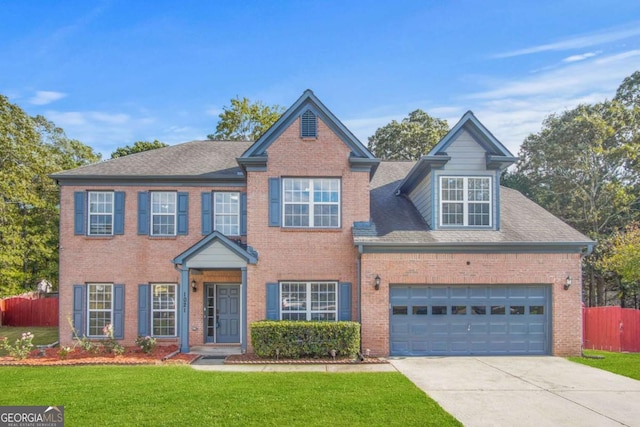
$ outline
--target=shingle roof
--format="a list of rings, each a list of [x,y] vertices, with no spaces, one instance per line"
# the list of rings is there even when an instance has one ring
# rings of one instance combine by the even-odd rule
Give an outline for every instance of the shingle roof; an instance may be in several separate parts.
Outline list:
[[[354,243],[359,244],[448,245],[468,243],[475,244],[553,244],[588,245],[594,242],[515,190],[501,186],[500,223],[500,230],[431,230],[412,203],[404,195],[396,196],[395,192],[403,179],[413,166],[415,162],[381,162],[371,185],[371,211],[372,227],[353,227]]]
[[[227,179],[243,177],[242,171],[236,160],[253,143],[234,141],[217,141],[205,140],[203,141],[193,141],[134,154],[74,169],[53,174],[53,179],[124,178],[158,178]]]

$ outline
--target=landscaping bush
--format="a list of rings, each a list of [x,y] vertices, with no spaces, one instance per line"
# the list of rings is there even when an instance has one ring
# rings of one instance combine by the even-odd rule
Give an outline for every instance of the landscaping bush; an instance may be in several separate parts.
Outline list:
[[[260,321],[251,323],[251,342],[257,356],[273,358],[322,358],[330,356],[341,357],[354,357],[358,354],[360,343],[360,325],[356,322],[345,322],[291,321],[285,320],[281,321]]]

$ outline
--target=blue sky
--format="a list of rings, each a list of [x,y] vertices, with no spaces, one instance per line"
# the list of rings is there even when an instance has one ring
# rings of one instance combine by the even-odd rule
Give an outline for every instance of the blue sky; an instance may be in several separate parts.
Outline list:
[[[160,140],[171,144],[202,138],[214,131],[220,111],[236,96],[288,107],[309,87],[325,104],[364,144],[377,128],[420,108],[453,124],[469,109],[515,154],[526,135],[539,131],[546,115],[612,97],[623,78],[640,69],[640,2],[627,0],[452,1],[320,1],[86,1],[36,2],[14,0],[0,0],[0,92],[32,115],[41,114],[66,130],[68,136],[82,141],[109,158],[112,150],[139,140]]]

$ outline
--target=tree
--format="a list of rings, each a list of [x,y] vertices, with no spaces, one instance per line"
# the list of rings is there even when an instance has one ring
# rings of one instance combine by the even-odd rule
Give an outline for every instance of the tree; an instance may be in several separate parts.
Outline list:
[[[635,71],[634,73],[624,79],[622,83],[616,91],[616,95],[614,99],[627,107],[640,107],[640,71]]]
[[[207,139],[241,141],[255,141],[278,120],[285,110],[285,108],[278,105],[266,106],[260,101],[252,102],[246,97],[242,98],[237,97],[231,100],[231,107],[223,107],[223,111],[219,116],[220,119],[216,127],[216,132],[207,136]]]
[[[600,262],[601,267],[616,274],[620,278],[619,290],[621,306],[623,307],[627,306],[627,300],[630,296],[633,300],[633,307],[638,308],[638,293],[640,289],[640,224],[636,222],[627,225],[624,230],[615,232],[606,243],[608,250],[602,258]]]
[[[168,144],[155,140],[152,142],[146,141],[139,141],[135,142],[132,146],[118,147],[115,151],[111,153],[111,159],[122,157],[132,154],[146,151],[164,147],[168,146]]]
[[[540,132],[528,136],[521,146],[520,159],[515,170],[505,175],[504,185],[519,189],[545,208],[594,240],[607,241],[611,234],[638,218],[640,198],[640,108],[634,104],[638,99],[640,73],[635,73],[624,81],[618,90],[616,99],[591,105],[582,105],[559,114],[552,114],[545,119]],[[607,304],[605,290],[616,286],[601,260],[608,256],[609,245],[599,245],[591,255],[585,258],[584,269],[586,275],[587,301],[590,306]]]
[[[450,130],[446,120],[433,117],[419,109],[412,112],[399,123],[394,120],[388,124],[376,130],[375,134],[368,138],[368,148],[375,156],[383,160],[417,160],[422,156],[428,153]]]
[[[68,139],[62,130],[41,116],[31,118],[18,106],[10,103],[6,97],[0,95],[0,296],[16,294],[32,288],[40,279],[45,278],[57,284],[59,228],[59,192],[54,181],[47,176],[54,172],[98,161],[101,157],[89,147],[75,140]]]

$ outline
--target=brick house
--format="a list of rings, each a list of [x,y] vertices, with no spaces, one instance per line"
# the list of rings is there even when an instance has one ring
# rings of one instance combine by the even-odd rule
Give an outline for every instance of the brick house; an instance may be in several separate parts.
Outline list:
[[[468,111],[440,143],[417,162],[380,162],[310,91],[306,91],[257,142],[195,141],[123,157],[53,175],[61,187],[60,274],[60,343],[72,342],[71,323],[84,336],[100,338],[105,324],[113,324],[115,337],[130,346],[139,335],[153,335],[162,343],[178,344],[184,353],[194,346],[233,347],[250,352],[250,323],[262,319],[324,320],[355,320],[362,324],[362,349],[373,355],[579,354],[581,349],[581,258],[595,243],[517,192],[500,186],[500,173],[517,159]]]

